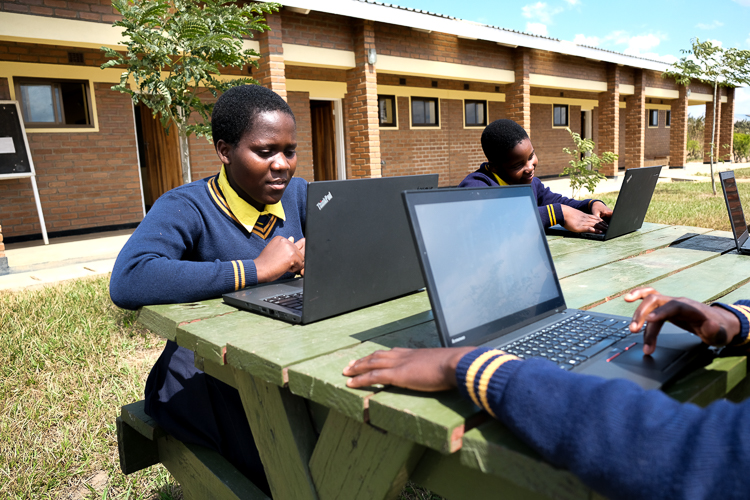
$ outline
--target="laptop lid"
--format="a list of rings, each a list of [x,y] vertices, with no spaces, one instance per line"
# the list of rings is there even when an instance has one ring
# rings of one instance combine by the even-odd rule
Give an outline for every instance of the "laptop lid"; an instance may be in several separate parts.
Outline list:
[[[320,181],[309,184],[307,194],[305,267],[302,322],[308,323],[387,300],[423,288],[424,284],[401,198],[402,190],[431,190],[438,187],[438,174],[423,175],[335,181]]]
[[[748,238],[748,232],[734,173],[733,171],[719,172],[719,174],[725,201],[728,211],[730,221],[738,252]]]
[[[438,331],[444,346],[480,345],[529,324],[566,309],[561,287],[559,283],[530,185],[498,188],[445,189],[429,192],[407,192],[403,195],[411,228],[420,256],[420,261]]]
[[[604,239],[609,239],[638,230],[642,227],[656,185],[661,171],[661,166],[630,169],[626,171],[616,204]]]

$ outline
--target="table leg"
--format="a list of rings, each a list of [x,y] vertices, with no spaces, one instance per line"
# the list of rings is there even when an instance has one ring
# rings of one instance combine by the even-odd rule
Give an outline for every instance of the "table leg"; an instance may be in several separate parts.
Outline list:
[[[331,409],[310,462],[310,468],[320,500],[335,499],[381,499],[396,498],[403,488],[409,475],[421,457],[425,448],[413,442],[395,435],[387,433],[368,424],[360,423]]]
[[[290,499],[295,500],[318,499],[308,465],[317,439],[303,398],[295,396],[287,389],[268,383],[241,370],[235,369],[234,376],[255,442],[265,469],[273,497],[281,500]]]

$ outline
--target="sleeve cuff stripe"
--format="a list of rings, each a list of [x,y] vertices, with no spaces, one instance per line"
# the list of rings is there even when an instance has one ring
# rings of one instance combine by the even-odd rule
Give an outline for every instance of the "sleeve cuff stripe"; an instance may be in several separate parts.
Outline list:
[[[504,354],[502,351],[496,350],[491,350],[483,353],[475,359],[469,367],[466,373],[465,382],[468,394],[469,394],[472,400],[477,406],[481,406],[474,389],[474,381],[477,373],[483,364],[489,360],[490,358]]]
[[[729,307],[739,312],[744,315],[747,321],[750,322],[750,307],[742,305],[734,304],[736,305],[726,305]],[[750,342],[750,335],[746,335],[742,342],[740,342],[740,346],[747,343]],[[740,333],[746,334],[746,332],[742,331]],[[740,329],[744,330],[744,327]]]
[[[238,269],[237,262],[235,261],[231,261],[232,267],[233,267],[235,284],[235,290],[239,289],[238,285],[239,285]]]
[[[553,206],[551,205],[547,205],[547,207],[549,218],[551,225],[555,225],[557,224]]]
[[[242,261],[238,261],[238,265],[240,272],[240,281],[241,287],[239,288],[245,288],[246,284],[246,278],[244,265]]]
[[[518,359],[515,355],[505,354],[498,357],[491,362],[483,372],[480,379],[478,387],[479,396],[482,403],[482,407],[495,418],[498,418],[491,409],[487,397],[487,389],[491,378],[500,367],[507,362],[513,360]]]

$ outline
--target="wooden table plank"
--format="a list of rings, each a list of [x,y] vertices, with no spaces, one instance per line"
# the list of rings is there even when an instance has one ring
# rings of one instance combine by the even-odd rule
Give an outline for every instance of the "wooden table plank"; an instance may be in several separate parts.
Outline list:
[[[695,228],[677,226],[673,227],[666,227],[651,231],[634,233],[629,238],[621,237],[605,242],[592,242],[596,244],[583,251],[566,254],[554,257],[554,264],[559,279],[627,258],[635,256],[674,244],[699,234],[695,232]]]
[[[549,243],[551,254],[554,258],[571,253],[579,253],[589,249],[594,250],[598,250],[604,242],[582,238],[572,237],[565,237]],[[644,227],[637,231],[621,236],[617,240],[627,239],[648,233],[653,231],[665,229],[671,227],[659,224],[644,223]],[[684,228],[687,229],[686,225]]]
[[[722,302],[731,304],[739,300],[746,300],[750,299],[750,283],[746,283],[736,289],[725,295],[716,299]],[[740,258],[750,260],[750,256],[745,256],[737,254]]]
[[[226,361],[232,365],[275,384],[284,385],[287,381],[286,367],[342,349],[354,346],[371,339],[413,326],[431,321],[432,315],[428,298],[426,292],[420,292],[333,318],[308,325],[279,330],[272,335],[260,335],[250,334],[227,345]]]
[[[750,276],[750,259],[735,253],[723,255],[698,264],[675,274],[656,281],[649,284],[661,293],[669,296],[686,297],[703,302],[709,302],[728,293],[747,281]],[[593,311],[629,316],[633,314],[640,302],[631,303],[625,302],[621,297],[592,308]]]
[[[193,303],[144,306],[139,312],[138,323],[152,332],[169,340],[175,340],[177,327],[180,325],[213,317],[225,315],[237,312],[237,309],[224,303],[222,299],[214,299]]]
[[[606,299],[641,285],[647,284],[658,279],[703,261],[717,257],[719,253],[674,247],[668,247],[643,255],[618,261],[602,267],[580,273],[560,280],[567,306],[574,308],[585,308],[597,305]]]

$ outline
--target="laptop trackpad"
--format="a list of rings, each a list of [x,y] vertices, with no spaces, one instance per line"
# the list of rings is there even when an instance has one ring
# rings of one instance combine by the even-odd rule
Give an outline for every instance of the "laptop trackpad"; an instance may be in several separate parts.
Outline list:
[[[620,365],[631,366],[663,372],[682,356],[685,352],[679,350],[658,346],[652,355],[643,355],[643,344],[637,343],[626,350],[615,349],[608,358],[610,363]],[[621,351],[618,355],[615,351]]]

